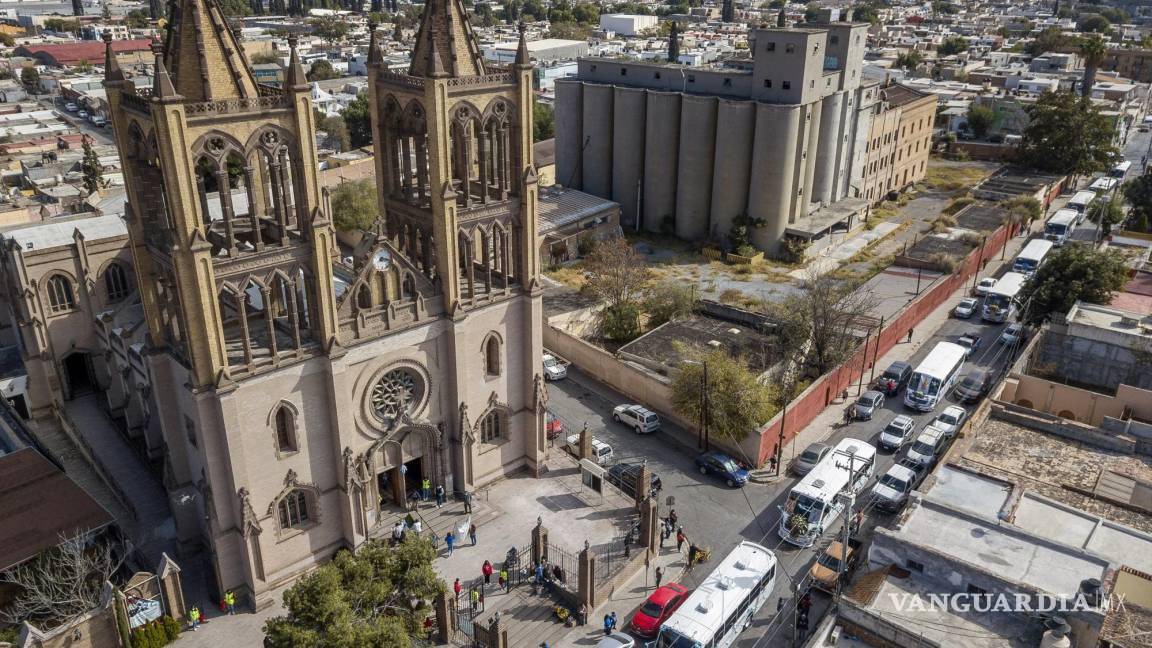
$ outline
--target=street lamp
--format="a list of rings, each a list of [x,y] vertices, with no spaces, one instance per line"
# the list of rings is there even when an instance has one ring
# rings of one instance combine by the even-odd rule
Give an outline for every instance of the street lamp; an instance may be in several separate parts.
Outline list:
[[[689,364],[702,366],[701,387],[701,409],[699,419],[699,426],[698,447],[702,448],[705,452],[709,450],[709,395],[708,364],[706,360],[685,360],[685,364]]]

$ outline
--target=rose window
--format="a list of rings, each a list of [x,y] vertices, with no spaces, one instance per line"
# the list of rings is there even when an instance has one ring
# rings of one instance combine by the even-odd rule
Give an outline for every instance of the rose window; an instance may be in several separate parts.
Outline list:
[[[422,385],[418,377],[404,369],[395,369],[386,373],[374,386],[371,393],[371,406],[374,413],[381,419],[387,422],[391,421],[410,411],[420,401],[422,394]]]

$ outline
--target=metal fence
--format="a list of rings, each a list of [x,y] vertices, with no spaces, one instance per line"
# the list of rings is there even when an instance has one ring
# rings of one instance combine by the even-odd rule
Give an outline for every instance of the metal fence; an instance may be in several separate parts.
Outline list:
[[[462,589],[456,599],[457,629],[469,637],[475,637],[474,618],[484,611],[485,602],[484,589],[481,581],[469,587]]]
[[[619,573],[631,559],[634,551],[643,549],[638,545],[640,521],[637,517],[627,528],[624,534],[603,545],[593,549],[596,560],[593,573],[594,585],[598,588],[607,583]]]
[[[578,591],[579,560],[577,556],[554,544],[548,543],[545,549],[542,573],[544,580],[543,584],[547,589],[560,588],[574,592]],[[529,565],[529,574],[533,581],[535,580],[535,565]]]

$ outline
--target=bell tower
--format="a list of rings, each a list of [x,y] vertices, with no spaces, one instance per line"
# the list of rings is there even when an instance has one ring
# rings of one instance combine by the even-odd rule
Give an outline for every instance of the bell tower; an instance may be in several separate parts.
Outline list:
[[[106,87],[128,193],[129,230],[152,347],[170,354],[189,371],[192,388],[217,387],[326,349],[335,335],[332,280],[333,232],[320,204],[313,136],[315,126],[309,88],[292,39],[291,61],[284,89],[257,84],[241,47],[215,0],[183,0],[169,3],[171,23],[165,43],[154,42],[155,72],[152,88],[138,88],[119,70],[106,32]]]

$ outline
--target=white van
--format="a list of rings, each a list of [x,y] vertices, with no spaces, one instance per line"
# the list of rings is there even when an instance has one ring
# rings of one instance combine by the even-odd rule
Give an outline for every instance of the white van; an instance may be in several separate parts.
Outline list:
[[[947,438],[941,429],[929,426],[919,435],[907,452],[907,458],[922,465],[928,466],[934,463],[943,450]]]
[[[1068,202],[1065,208],[1059,211],[1072,210],[1077,214],[1077,224],[1083,221],[1091,204],[1096,200],[1098,194],[1094,191],[1078,191]]]
[[[597,464],[604,466],[610,465],[614,457],[612,446],[593,437],[592,442],[592,455]],[[580,434],[575,434],[567,437],[566,450],[578,458],[580,450]]]
[[[1052,242],[1055,247],[1062,247],[1067,240],[1075,230],[1079,220],[1078,214],[1074,211],[1069,209],[1060,209],[1046,222],[1044,233],[1045,239]]]

